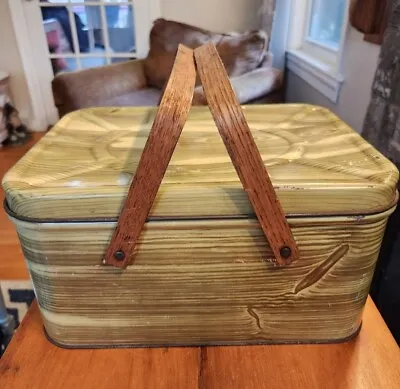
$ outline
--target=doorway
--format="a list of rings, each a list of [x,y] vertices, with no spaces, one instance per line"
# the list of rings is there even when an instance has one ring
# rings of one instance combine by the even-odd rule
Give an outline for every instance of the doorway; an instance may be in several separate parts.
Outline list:
[[[147,54],[149,33],[154,19],[160,16],[159,0],[8,0],[28,83],[35,117],[41,126],[53,124],[58,118],[51,90],[51,82],[54,76],[62,72],[68,72],[102,66],[142,57]]]

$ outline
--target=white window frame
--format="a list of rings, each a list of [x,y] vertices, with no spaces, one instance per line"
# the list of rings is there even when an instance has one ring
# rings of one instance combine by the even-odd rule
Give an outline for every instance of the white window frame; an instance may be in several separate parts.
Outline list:
[[[312,0],[290,0],[290,13],[289,34],[287,48],[287,68],[303,79],[309,84],[316,89],[331,101],[337,104],[340,94],[340,90],[344,80],[342,72],[342,57],[348,29],[348,12],[350,0],[346,0],[347,3],[341,35],[341,40],[337,50],[314,40],[308,36],[311,19]]]
[[[68,53],[56,54],[48,54],[49,59],[67,58],[76,59],[77,70],[80,70],[84,68],[82,65],[81,60],[87,58],[96,58],[101,57],[106,60],[106,65],[112,64],[111,60],[114,58],[134,58],[138,56],[138,52],[144,54],[148,48],[146,35],[143,40],[141,35],[143,28],[137,29],[141,39],[136,39],[137,43],[136,44],[135,51],[127,52],[112,52],[110,42],[108,29],[103,27],[107,25],[106,19],[106,15],[104,6],[121,6],[125,5],[135,7],[135,10],[145,3],[134,0],[129,0],[126,2],[108,0],[101,2],[86,0],[73,0],[69,1],[65,0],[60,0],[56,2],[40,3],[40,7],[45,8],[50,8],[60,6],[64,6],[67,8],[70,19],[71,30],[73,41],[73,48],[74,50]],[[95,52],[81,53],[79,49],[79,43],[77,30],[73,18],[74,12],[73,7],[76,5],[91,7],[97,7],[100,12],[102,31],[104,42],[104,52],[100,54]],[[134,25],[140,24],[142,19],[137,16],[138,12],[134,12]],[[89,42],[94,40],[92,33],[89,33]],[[147,28],[143,30],[147,32]]]
[[[49,125],[54,124],[58,118],[58,114],[55,108],[51,87],[52,75],[51,64],[49,60],[45,62],[43,67],[37,65],[44,62],[39,59],[44,58],[48,59],[49,55],[44,30],[39,28],[35,29],[29,27],[36,23],[43,23],[38,5],[39,0],[6,0],[10,10],[11,20],[15,31],[17,44],[23,68],[29,96],[31,104],[30,110],[25,115],[24,120],[29,122],[30,128],[35,131],[45,131]],[[135,23],[137,28],[136,35],[136,57],[141,58],[146,56],[149,46],[149,35],[153,21],[161,16],[161,7],[160,0],[134,0],[135,9],[140,8],[140,13],[141,17],[137,17],[138,13],[134,13],[135,17]],[[49,58],[57,58],[57,55],[52,54]],[[78,53],[81,57],[91,56]],[[118,57],[115,52],[112,57]],[[108,5],[113,5],[111,1]]]

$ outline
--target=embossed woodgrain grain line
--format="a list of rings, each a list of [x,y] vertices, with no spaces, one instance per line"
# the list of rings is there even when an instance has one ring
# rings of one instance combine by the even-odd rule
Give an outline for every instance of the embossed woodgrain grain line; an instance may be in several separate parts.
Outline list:
[[[334,265],[346,255],[349,250],[349,245],[345,244],[340,246],[333,252],[320,264],[308,274],[307,274],[305,278],[298,283],[295,288],[294,293],[298,293],[310,287],[317,282],[324,276],[325,276]]]

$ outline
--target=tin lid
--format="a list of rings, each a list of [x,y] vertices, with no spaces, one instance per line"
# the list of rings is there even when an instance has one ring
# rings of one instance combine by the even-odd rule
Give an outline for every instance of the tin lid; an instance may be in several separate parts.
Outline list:
[[[155,115],[155,108],[137,107],[133,108],[94,108],[77,111],[66,116],[4,176],[3,183],[8,207],[17,217],[44,220],[92,220],[117,218],[137,166]],[[380,212],[389,208],[396,200],[396,187],[398,172],[395,166],[328,110],[315,106],[286,104],[282,105],[250,105],[244,107],[244,112],[286,215],[360,215]],[[166,172],[151,213],[151,218],[216,218],[253,216],[253,211],[207,107],[193,107]]]

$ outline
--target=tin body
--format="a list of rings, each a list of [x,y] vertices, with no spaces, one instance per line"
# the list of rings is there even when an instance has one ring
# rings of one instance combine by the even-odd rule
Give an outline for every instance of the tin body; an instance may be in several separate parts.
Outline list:
[[[136,250],[135,262],[123,271],[101,264],[154,117],[154,108],[97,108],[78,111],[64,117],[3,179],[9,213],[16,226],[33,283],[47,333],[57,344],[69,347],[136,346],[322,342],[336,342],[348,339],[357,333],[387,221],[397,201],[396,184],[399,174],[393,165],[329,111],[318,107],[299,105],[246,106],[244,112],[300,250],[301,258],[286,267],[275,266],[274,258],[218,133],[207,107],[193,107],[174,153]]]

